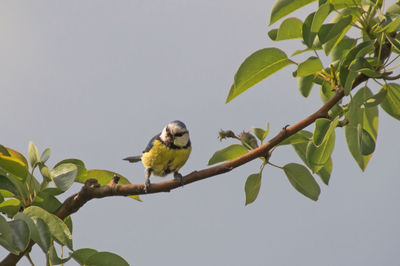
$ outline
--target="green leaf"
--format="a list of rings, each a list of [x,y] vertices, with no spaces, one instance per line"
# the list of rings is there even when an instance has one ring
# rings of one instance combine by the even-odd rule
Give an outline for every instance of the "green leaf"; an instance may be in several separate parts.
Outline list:
[[[321,180],[327,185],[329,184],[329,182],[333,167],[332,159],[330,157],[328,161],[316,174],[319,176],[320,176]]]
[[[269,130],[269,123],[267,123],[267,127],[266,130],[260,128],[252,127],[252,130],[255,135],[261,142],[265,139],[268,134]]]
[[[348,16],[352,16],[353,18],[353,22],[360,18],[364,13],[365,15],[365,11],[362,6],[353,6],[342,10],[342,11],[337,13],[337,14],[333,19],[333,21],[338,21],[342,18]],[[361,0],[364,1],[370,1],[368,0]]]
[[[54,196],[60,195],[60,194],[64,193],[64,191],[56,187],[48,187],[50,188],[46,188],[41,191],[41,193],[42,193]]]
[[[93,178],[96,179],[101,186],[108,184],[113,178],[116,175],[120,177],[119,184],[130,184],[130,182],[126,178],[119,174],[111,171],[105,170],[100,170],[92,169],[87,171],[86,175],[77,179],[76,182],[83,183],[84,183],[89,179]]]
[[[38,150],[34,143],[31,141],[30,140],[28,147],[28,157],[31,167],[34,168],[40,161],[40,155]]]
[[[331,82],[323,81],[322,81],[320,85],[320,97],[322,102],[325,103],[335,94],[335,92],[330,83]],[[317,78],[316,81],[319,81]]]
[[[10,226],[12,234],[13,241],[13,245],[20,251],[24,251],[27,247],[30,239],[30,231],[28,226],[25,221],[21,220],[16,220],[8,222]]]
[[[302,130],[289,137],[280,143],[279,145],[297,144],[300,143],[307,143],[310,139],[312,137],[312,133],[308,131],[304,130]]]
[[[369,68],[362,68],[364,69],[360,69],[359,72],[369,77],[373,78],[377,78],[382,77],[382,73],[381,73]]]
[[[381,87],[383,88],[376,94],[370,97],[366,100],[364,102],[360,107],[363,108],[367,108],[376,106],[380,104],[386,98],[387,92],[386,88],[385,87]]]
[[[30,217],[35,221],[39,218],[43,220],[47,225],[52,235],[56,241],[63,245],[66,245],[69,249],[73,250],[72,243],[72,236],[67,226],[61,219],[54,215],[39,207],[35,206],[31,206],[27,208],[22,212],[26,214]]]
[[[50,148],[46,148],[43,152],[41,156],[40,155],[40,160],[43,164],[44,163],[49,159],[51,154],[51,150]]]
[[[260,189],[261,183],[261,174],[259,173],[255,173],[257,174],[253,174],[248,177],[245,184],[245,190],[246,200],[245,205],[247,205],[255,201],[258,195]]]
[[[345,36],[343,38],[336,46],[332,51],[331,55],[332,61],[340,60],[340,59],[344,58],[345,53],[355,46],[357,41],[356,39],[352,39]]]
[[[345,94],[347,89],[347,93],[351,90],[351,86],[354,80],[354,76],[358,74],[350,71],[348,71],[349,66],[354,63],[356,59],[363,57],[367,54],[368,54],[372,53],[374,49],[374,45],[372,41],[368,41],[361,43],[347,52],[341,60],[341,62],[339,66],[339,82],[341,86],[345,87],[345,92]],[[354,75],[350,77],[349,78],[350,74]]]
[[[10,148],[7,148],[8,151],[12,158],[19,160],[24,167],[28,170],[28,163],[26,158],[20,153]]]
[[[372,41],[365,41],[352,48],[345,56],[340,64],[346,67],[350,65],[352,61],[358,58],[365,56],[365,55],[370,53],[373,52],[374,48],[374,42]]]
[[[51,244],[48,254],[48,256],[52,264],[50,265],[55,265],[62,264],[66,263],[71,257],[64,258],[60,258],[57,254],[57,252],[54,246],[54,243]]]
[[[371,135],[366,130],[362,128],[361,124],[358,124],[357,128],[358,134],[359,143],[360,151],[362,155],[369,155],[373,153],[375,149],[375,142]]]
[[[84,183],[89,179],[96,179],[101,186],[108,184],[112,180],[115,175],[119,177],[120,178],[118,183],[121,184],[130,184],[129,180],[123,176],[115,172],[110,171],[106,170],[102,170],[90,169],[92,170],[87,170],[85,175],[83,176],[78,176],[75,181],[80,183]],[[141,201],[140,197],[137,195],[132,195],[128,197]]]
[[[400,16],[400,3],[398,2],[396,2],[396,3],[387,8],[386,13],[388,15],[391,17],[395,17]]]
[[[313,49],[311,48],[306,48],[304,49],[300,49],[295,51],[292,55],[293,56],[294,56],[305,53],[306,52],[313,51]]]
[[[306,5],[315,1],[316,0],[295,0],[297,1],[289,0],[277,0],[272,8],[271,12],[270,25],[274,23],[280,19],[281,18]]]
[[[86,262],[89,257],[97,253],[98,253],[97,250],[89,248],[83,248],[81,249],[75,250],[71,255],[72,258],[81,265],[87,265],[87,263]]]
[[[368,60],[363,57],[361,57],[356,59],[350,64],[349,69],[354,72],[360,72],[370,77],[376,78],[377,77],[381,77],[382,75],[381,73],[374,70],[372,66],[368,61]]]
[[[306,154],[306,158],[309,164],[311,170],[315,173],[321,170],[323,167],[328,161],[334,148],[335,142],[335,135],[333,130],[332,132],[323,143],[319,146],[314,145],[312,141],[309,142],[307,146]]]
[[[292,63],[287,57],[287,56],[282,50],[275,48],[266,48],[257,51],[244,60],[244,61],[240,66],[234,77],[234,82],[231,88],[228,96],[226,102],[227,103],[246,90],[284,67]]]
[[[351,91],[353,87],[353,84],[355,80],[358,76],[358,73],[353,71],[349,71],[344,87],[344,93],[347,97]]]
[[[18,254],[19,252],[18,250],[14,248],[13,241],[13,237],[10,225],[2,215],[0,215],[0,245],[2,246],[14,254]]]
[[[40,171],[42,175],[42,176],[46,182],[50,182],[52,180],[51,176],[51,172],[49,168],[45,165],[42,163],[40,163],[39,166]]]
[[[271,40],[276,41],[277,39],[278,29],[273,29],[268,32],[268,36],[269,36]]]
[[[264,140],[267,136],[269,132],[270,126],[269,122],[267,122],[266,128],[264,132],[263,136]]]
[[[20,181],[24,182],[28,174],[28,170],[27,169],[22,162],[15,158],[6,156],[0,155],[0,168],[3,168],[6,172],[11,174]]]
[[[359,6],[361,2],[361,0],[329,0],[332,5],[333,5],[335,9],[339,9],[346,8],[350,7]]]
[[[396,18],[383,28],[380,30],[377,31],[379,32],[383,32],[383,31],[387,33],[390,33],[396,31],[398,27],[400,24],[400,17],[396,17]]]
[[[253,132],[260,141],[263,141],[264,140],[263,136],[265,132],[266,131],[260,128],[252,127],[252,130]]]
[[[399,120],[400,120],[400,85],[399,85],[395,83],[390,83],[382,87],[387,90],[387,95],[384,100],[380,103],[380,105],[384,110],[386,113]]]
[[[299,90],[303,97],[308,97],[314,84],[314,79],[313,75],[309,75],[309,76],[302,77],[298,76],[297,78],[297,82]]]
[[[21,206],[21,202],[17,199],[13,198],[0,203],[0,212],[6,213],[9,217],[12,217],[20,210]]]
[[[299,64],[298,67],[297,72],[297,76],[303,77],[308,76],[317,72],[318,72],[323,69],[322,63],[321,62],[319,58],[313,56],[311,57],[310,57],[305,61]]]
[[[0,154],[4,155],[5,156],[10,156],[12,155],[8,152],[7,148],[0,144]]]
[[[289,181],[295,189],[305,196],[315,201],[317,201],[320,194],[320,187],[306,167],[302,165],[294,163],[290,163],[282,167]]]
[[[331,120],[324,118],[317,119],[315,125],[316,123],[315,128],[312,140],[314,145],[318,147],[323,143],[327,141],[327,140],[331,135],[334,131],[338,123],[339,119],[339,117],[335,117],[335,119],[331,121]]]
[[[0,189],[0,195],[5,198],[16,197],[16,195],[11,192],[6,190]]]
[[[23,220],[28,226],[31,233],[31,239],[39,245],[43,251],[43,252],[47,253],[50,247],[51,243],[51,234],[47,225],[42,219],[38,218],[35,222],[27,215],[23,213],[17,213],[14,218],[16,220]]]
[[[238,144],[234,144],[220,150],[216,151],[209,161],[208,164],[209,165],[231,160],[241,156],[247,153],[248,153],[248,149],[242,145]]]
[[[5,189],[10,191],[6,197],[15,197],[21,200],[21,202],[25,202],[30,197],[29,195],[35,191],[37,191],[38,185],[37,180],[32,177],[28,172],[23,169],[25,169],[20,161],[15,159],[11,157],[5,157],[11,160],[4,162],[8,165],[2,164],[6,167],[10,167],[8,170],[0,167],[0,184],[1,188]],[[27,175],[25,180],[20,180],[22,179],[14,174],[19,174],[18,171],[28,174]],[[25,184],[29,184],[31,191],[28,190],[28,186]],[[10,181],[13,184],[10,187]],[[8,183],[4,178],[8,179]],[[2,161],[2,158],[0,158],[0,161]],[[10,195],[11,192],[14,195]],[[13,171],[14,173],[8,171]]]
[[[36,206],[40,207],[51,213],[55,212],[61,205],[61,202],[54,196],[42,191],[38,193],[34,200],[33,205]]]
[[[321,5],[315,14],[312,23],[311,28],[311,32],[318,33],[320,28],[327,17],[332,10],[332,6],[328,3],[324,3],[326,4]]]
[[[87,265],[106,266],[112,265],[115,266],[129,266],[129,265],[123,258],[116,254],[109,252],[98,252],[87,258],[86,263]]]
[[[71,233],[74,231],[72,231],[73,229],[73,225],[71,216],[67,216],[64,220],[64,221]]]
[[[14,195],[18,195],[19,193],[15,185],[6,177],[0,174],[0,189],[5,190],[10,192]]]
[[[315,12],[308,15],[303,24],[302,31],[303,39],[308,48],[314,48],[314,44],[315,38],[317,35],[317,33],[311,32],[311,28],[313,19],[315,15]]]
[[[279,28],[276,32],[273,29],[274,32],[268,33],[271,39],[275,41],[285,40],[292,39],[301,38],[302,36],[302,28],[303,22],[297,18],[289,18],[284,20],[281,24]]]
[[[332,50],[336,47],[345,36],[352,26],[352,22],[356,21],[361,13],[356,15],[358,15],[359,16],[354,16],[350,11],[348,15],[345,11],[344,13],[340,13],[331,21],[334,25],[328,33],[324,37],[326,41],[327,42],[321,42],[324,44],[322,46],[326,55],[329,55]],[[359,11],[358,8],[357,11]]]
[[[75,180],[77,176],[78,171],[77,166],[71,163],[63,163],[65,164],[61,164],[56,167],[51,171],[51,175],[54,182],[57,187],[58,188],[64,191],[68,190],[71,187]]]
[[[335,23],[323,24],[318,34],[319,39],[323,44],[333,39],[342,33],[349,26],[352,21],[352,16],[348,16],[343,18]]]
[[[395,48],[395,52],[397,48],[397,52],[399,52],[400,50],[400,40],[399,40],[397,35],[396,37],[398,38],[393,38],[388,35],[386,35],[386,37],[392,45],[392,48]]]
[[[359,146],[359,139],[357,127],[359,123],[363,129],[367,131],[374,140],[376,142],[378,127],[378,110],[377,106],[368,108],[360,108],[361,104],[367,99],[372,96],[371,92],[368,87],[363,87],[355,94],[349,104],[348,108],[348,112],[346,113],[346,117],[349,123],[345,128],[345,134],[347,142],[348,147],[353,157],[356,161],[362,171],[364,171],[370,159],[371,155],[366,156],[361,154],[361,150]]]
[[[74,164],[77,168],[78,169],[77,178],[78,179],[82,176],[86,175],[86,172],[87,170],[85,166],[84,162],[78,159],[71,158],[69,159],[65,159],[57,163],[54,167],[55,168],[62,164],[69,163]]]
[[[326,139],[326,137],[328,130],[330,126],[331,121],[328,119],[324,118],[320,118],[315,121],[315,128],[312,140],[314,145],[319,146],[322,144],[324,139]]]
[[[29,173],[25,182],[29,184],[29,190],[27,190],[27,195],[29,195],[30,194],[28,193],[35,194],[39,191],[40,187],[40,183],[37,181],[35,177],[30,174]]]
[[[322,24],[321,28],[318,33],[318,37],[322,44],[330,40],[328,37],[329,37],[329,32],[333,29],[335,24],[333,23],[328,23],[323,25]],[[336,36],[335,34],[332,38]]]

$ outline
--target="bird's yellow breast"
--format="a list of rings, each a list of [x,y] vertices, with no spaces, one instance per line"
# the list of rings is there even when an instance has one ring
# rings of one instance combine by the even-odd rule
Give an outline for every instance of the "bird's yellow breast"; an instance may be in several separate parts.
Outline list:
[[[166,146],[158,139],[154,140],[152,148],[147,152],[142,153],[141,161],[146,169],[151,168],[153,175],[160,176],[165,176],[170,173],[178,171],[186,162],[189,156],[191,151],[191,147],[184,148],[180,149],[173,149]]]

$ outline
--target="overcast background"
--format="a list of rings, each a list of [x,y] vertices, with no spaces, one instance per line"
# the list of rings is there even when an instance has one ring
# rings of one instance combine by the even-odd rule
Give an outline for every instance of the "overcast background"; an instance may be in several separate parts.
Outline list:
[[[84,161],[88,169],[106,169],[118,172],[137,184],[144,181],[142,164],[129,164],[121,159],[129,155],[140,154],[151,137],[170,121],[178,119],[184,121],[190,131],[193,147],[191,157],[182,170],[183,174],[205,168],[213,152],[234,142],[220,142],[217,138],[219,129],[231,129],[237,132],[271,124],[270,136],[275,135],[284,125],[296,123],[320,106],[318,89],[314,88],[309,99],[303,98],[298,92],[296,81],[290,74],[295,68],[291,66],[257,85],[228,104],[224,104],[235,72],[243,60],[254,51],[265,47],[276,46],[290,54],[298,48],[299,41],[273,43],[266,37],[272,1],[258,0],[244,1],[212,0],[192,1],[176,0],[72,1],[0,1],[0,78],[1,120],[0,143],[25,153],[30,139],[42,150],[48,146],[53,150],[50,166],[65,158],[78,158]],[[73,240],[75,249],[88,247],[117,253],[134,265],[358,265],[399,265],[400,243],[399,123],[380,110],[379,130],[377,148],[364,174],[360,170],[347,149],[342,128],[337,130],[337,142],[333,155],[334,170],[328,188],[317,178],[322,190],[319,201],[314,202],[294,190],[281,170],[271,167],[265,169],[260,193],[255,203],[245,207],[244,185],[248,175],[258,171],[260,162],[252,162],[229,173],[204,180],[167,193],[142,196],[143,203],[127,198],[115,197],[91,201],[72,216],[74,224]],[[290,146],[275,150],[271,162],[280,165],[300,161]],[[33,260],[43,266],[44,256],[35,246]],[[75,184],[66,194],[71,195],[81,188]],[[303,20],[307,10],[297,13]],[[6,251],[0,248],[0,257],[5,257]],[[27,259],[22,259],[19,265],[28,265]],[[153,176],[152,183],[162,180]],[[71,261],[66,265],[76,265]]]

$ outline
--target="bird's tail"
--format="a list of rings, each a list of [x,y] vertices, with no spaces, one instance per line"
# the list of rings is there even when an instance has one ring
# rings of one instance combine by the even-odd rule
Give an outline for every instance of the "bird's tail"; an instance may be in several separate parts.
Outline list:
[[[126,160],[132,163],[138,162],[141,161],[141,156],[129,156],[131,157],[127,157],[122,160]]]

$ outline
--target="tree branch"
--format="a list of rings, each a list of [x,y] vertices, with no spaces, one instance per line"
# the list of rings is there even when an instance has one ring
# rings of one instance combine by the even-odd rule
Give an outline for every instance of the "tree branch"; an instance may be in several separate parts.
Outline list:
[[[284,140],[313,123],[317,118],[323,118],[328,116],[328,111],[344,97],[344,88],[338,87],[335,94],[318,110],[301,121],[289,127],[284,128],[274,137],[259,147],[238,158],[218,165],[201,170],[192,172],[184,177],[183,184],[185,185],[228,172],[240,166],[260,157],[268,156],[270,150]],[[123,196],[149,194],[163,192],[168,192],[181,186],[180,181],[172,180],[156,183],[152,183],[146,194],[144,188],[144,184],[132,184],[118,185],[119,179],[116,175],[109,184],[102,186],[98,184],[96,179],[90,179],[86,181],[81,191],[67,198],[54,214],[63,220],[68,216],[76,212],[87,202],[92,199],[98,198],[102,198],[110,196]],[[11,253],[0,262],[0,265],[15,265],[23,256],[29,252],[35,243],[31,240],[26,250],[17,255]],[[355,80],[352,87],[353,89],[363,82],[369,79],[366,75],[360,74]]]
[[[318,110],[303,120],[292,126],[283,128],[277,135],[259,147],[242,156],[230,161],[211,167],[199,171],[195,171],[183,177],[183,184],[185,185],[228,172],[257,158],[267,156],[270,150],[284,140],[313,123],[316,119],[328,116],[328,111],[344,97],[344,92],[343,88],[338,87],[335,94]],[[133,195],[150,194],[162,192],[168,192],[181,186],[180,181],[172,180],[156,183],[152,183],[146,194],[144,184],[132,184],[118,185],[119,178],[116,175],[113,180],[109,184],[102,186],[98,185],[97,180],[93,179],[87,180],[81,191],[66,199],[62,205],[55,213],[59,218],[63,219],[79,210],[87,201],[96,198],[102,198],[110,196],[126,196]],[[369,78],[361,73],[356,79],[353,84],[354,88]]]
[[[228,172],[257,158],[267,156],[270,150],[284,140],[313,123],[316,119],[328,116],[328,111],[344,97],[344,89],[339,87],[334,95],[318,110],[303,120],[289,127],[284,128],[274,137],[259,147],[242,156],[230,161],[211,167],[199,171],[195,171],[183,177],[183,184],[185,185]],[[67,198],[54,214],[61,219],[65,219],[68,216],[76,212],[88,201],[97,198],[102,198],[112,196],[126,196],[133,195],[150,194],[162,192],[168,192],[181,186],[180,181],[172,180],[156,183],[152,183],[146,194],[144,188],[144,184],[130,184],[118,185],[119,177],[115,176],[109,184],[102,186],[98,184],[96,179],[88,179],[80,191]],[[35,243],[31,240],[26,250],[18,255],[10,253],[0,264],[0,265],[15,265],[26,253],[30,251],[32,247]],[[353,88],[369,78],[364,75],[359,75],[354,82]]]

